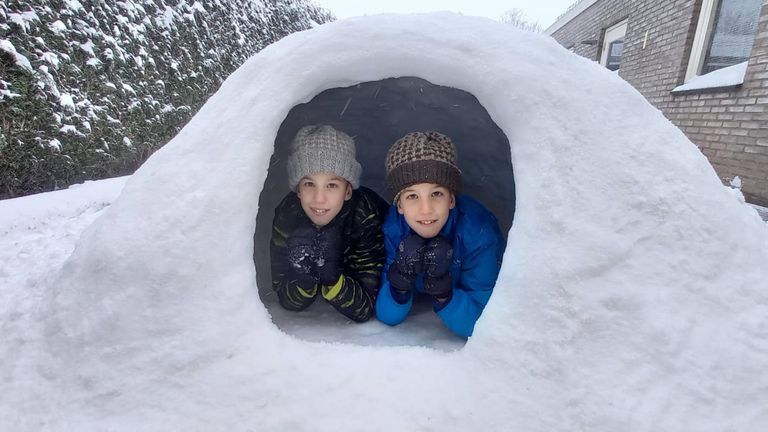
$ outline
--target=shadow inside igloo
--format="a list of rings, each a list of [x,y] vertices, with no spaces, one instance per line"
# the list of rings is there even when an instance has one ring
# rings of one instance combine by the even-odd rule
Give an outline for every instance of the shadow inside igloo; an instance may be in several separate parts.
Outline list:
[[[508,139],[473,95],[459,89],[436,85],[417,77],[401,77],[357,84],[350,87],[329,89],[319,94],[310,101],[292,108],[278,131],[266,181],[260,195],[254,240],[254,260],[260,297],[271,314],[273,323],[285,332],[304,340],[392,346],[417,345],[449,350],[459,349],[465,341],[451,333],[432,310],[431,300],[417,301],[407,320],[394,328],[373,319],[366,323],[354,323],[334,310],[328,303],[320,299],[303,312],[283,311],[271,286],[269,246],[274,209],[289,191],[286,168],[286,162],[294,136],[301,127],[313,124],[327,124],[345,132],[354,138],[357,148],[357,158],[363,168],[361,183],[385,198],[385,155],[391,144],[408,132],[434,130],[451,137],[456,146],[463,180],[463,193],[476,198],[495,214],[505,238],[512,224],[515,208],[515,187]]]

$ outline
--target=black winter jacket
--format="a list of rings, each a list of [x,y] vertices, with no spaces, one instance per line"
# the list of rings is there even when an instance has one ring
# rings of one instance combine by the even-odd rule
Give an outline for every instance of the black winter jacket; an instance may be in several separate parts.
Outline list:
[[[287,254],[286,240],[295,230],[313,225],[303,210],[298,196],[294,192],[290,192],[275,209],[270,247],[272,278],[272,288],[277,294],[281,305],[286,309],[294,311],[303,310],[313,303],[319,293],[338,311],[352,320],[360,322],[368,320],[373,314],[380,283],[380,274],[386,256],[381,226],[389,205],[372,190],[361,187],[353,192],[352,197],[344,203],[339,213],[329,224],[341,224],[344,244],[343,271],[343,281],[340,289],[331,291],[329,287],[318,285],[301,287],[296,279],[291,277]]]

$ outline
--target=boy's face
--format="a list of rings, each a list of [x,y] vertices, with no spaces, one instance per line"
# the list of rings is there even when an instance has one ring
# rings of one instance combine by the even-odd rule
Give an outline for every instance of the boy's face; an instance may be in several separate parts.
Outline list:
[[[397,207],[398,212],[403,215],[409,226],[420,236],[427,239],[437,236],[447,221],[450,210],[455,207],[455,195],[445,187],[430,183],[420,183],[409,186],[402,190],[398,198]]]
[[[350,184],[344,179],[333,174],[318,173],[303,177],[299,182],[297,193],[303,210],[313,223],[318,226],[324,226],[331,222],[335,216],[339,213],[345,201],[351,198],[352,194],[352,189]]]

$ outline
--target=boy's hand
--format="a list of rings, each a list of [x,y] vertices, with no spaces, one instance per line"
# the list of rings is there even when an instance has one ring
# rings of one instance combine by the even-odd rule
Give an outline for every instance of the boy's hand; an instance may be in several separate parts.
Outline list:
[[[413,234],[401,241],[398,246],[397,253],[394,264],[402,274],[410,275],[414,276],[422,271],[422,252],[425,242],[423,238],[417,235]]]
[[[451,244],[443,236],[436,236],[428,241],[424,247],[423,252],[423,258],[424,268],[427,277],[434,278],[440,278],[446,275],[449,271],[452,260],[453,252]]]
[[[306,285],[313,284],[317,281],[315,265],[314,266],[315,254],[314,240],[316,230],[310,226],[304,228],[300,228],[291,233],[286,240],[287,252],[287,256],[291,270],[297,277],[302,285]]]
[[[424,239],[417,235],[410,235],[399,243],[395,260],[389,270],[388,277],[391,285],[395,290],[400,291],[401,299],[408,300],[408,294],[412,288],[417,274],[422,271],[422,250],[424,246]]]
[[[423,255],[425,273],[424,288],[425,292],[433,297],[438,304],[443,304],[450,300],[452,292],[451,276],[449,271],[452,260],[453,251],[450,243],[444,237],[438,236],[427,242],[424,248]]]
[[[434,278],[426,277],[424,281],[424,292],[432,296],[439,309],[444,305],[449,302],[452,297],[452,282],[450,273],[446,273],[442,278]]]
[[[323,285],[327,286],[331,286],[337,283],[342,273],[343,267],[343,261],[344,245],[341,226],[337,224],[321,228],[318,233],[316,239],[316,254],[314,260],[316,265],[319,282]]]

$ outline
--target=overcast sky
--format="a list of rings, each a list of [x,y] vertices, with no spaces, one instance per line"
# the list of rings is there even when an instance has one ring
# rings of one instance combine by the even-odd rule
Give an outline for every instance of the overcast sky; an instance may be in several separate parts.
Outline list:
[[[367,14],[388,13],[413,13],[444,10],[459,12],[466,15],[481,16],[499,20],[505,11],[516,8],[524,12],[527,21],[538,22],[544,30],[553,23],[575,0],[314,0],[315,3],[333,12],[339,19]]]

